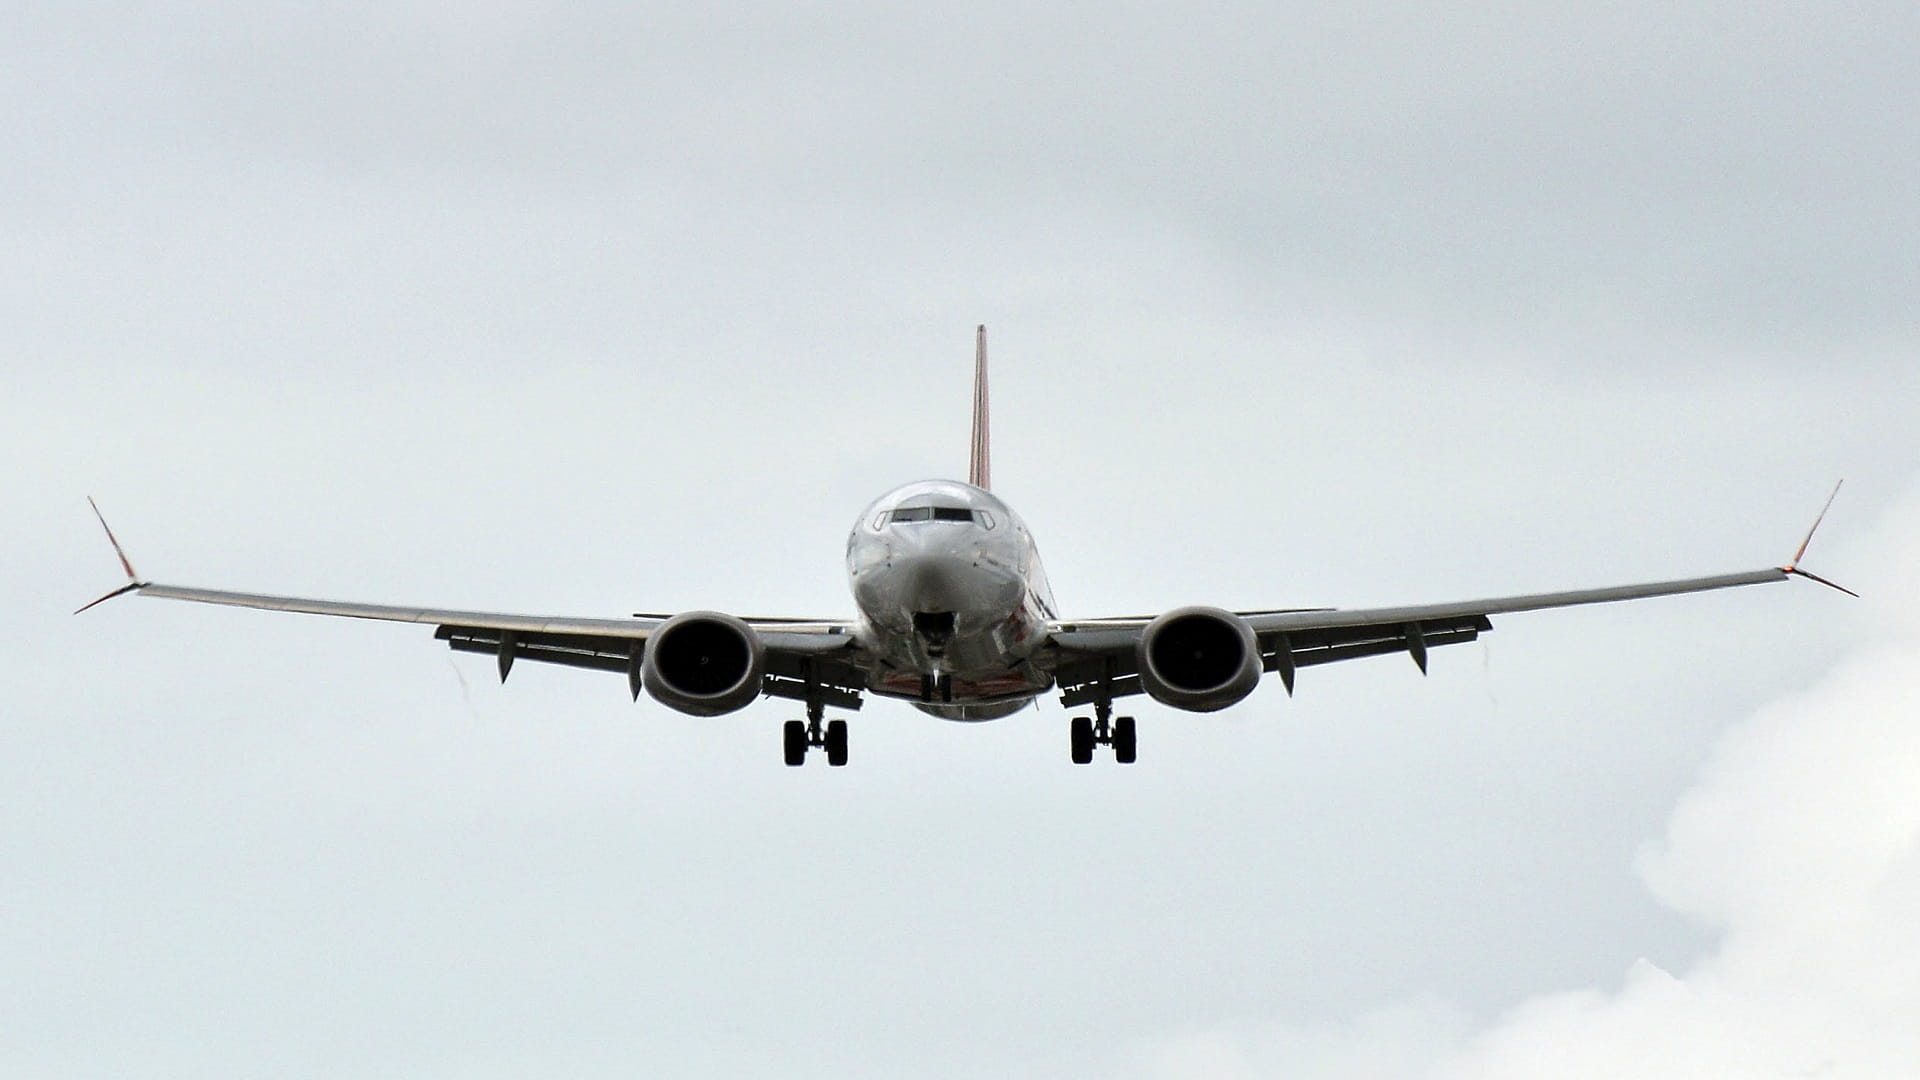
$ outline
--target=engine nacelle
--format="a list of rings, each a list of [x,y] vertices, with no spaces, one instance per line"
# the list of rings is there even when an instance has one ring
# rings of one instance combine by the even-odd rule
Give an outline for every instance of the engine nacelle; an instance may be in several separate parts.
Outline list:
[[[699,716],[718,716],[744,707],[760,695],[765,667],[764,645],[751,627],[736,617],[717,612],[697,611],[675,615],[652,633],[647,641],[642,672],[643,686],[654,699],[675,710]]]
[[[1261,658],[1256,637],[1246,621],[1233,613],[1213,607],[1191,606],[1167,612],[1146,625],[1137,649],[1137,664],[1144,690],[1158,702],[1183,710],[1202,712],[1221,710],[1243,700],[1257,686],[1261,673]]]

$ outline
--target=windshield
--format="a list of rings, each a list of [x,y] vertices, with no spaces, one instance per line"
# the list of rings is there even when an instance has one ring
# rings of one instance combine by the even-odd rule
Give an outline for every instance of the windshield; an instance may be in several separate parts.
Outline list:
[[[895,508],[888,516],[887,520],[892,523],[937,521],[954,522],[980,522],[980,515],[966,507],[924,506]]]

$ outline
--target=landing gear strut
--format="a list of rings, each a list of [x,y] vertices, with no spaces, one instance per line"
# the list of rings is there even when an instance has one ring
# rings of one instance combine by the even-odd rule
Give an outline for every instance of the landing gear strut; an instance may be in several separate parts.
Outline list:
[[[1111,700],[1103,699],[1095,701],[1096,718],[1074,717],[1070,722],[1071,755],[1073,763],[1082,765],[1091,763],[1095,746],[1107,745],[1113,748],[1116,761],[1121,764],[1133,764],[1137,756],[1137,735],[1135,718],[1129,717],[1113,718]]]
[[[847,721],[837,719],[823,723],[824,703],[810,700],[807,704],[808,716],[807,721],[791,720],[786,722],[783,729],[784,761],[789,766],[801,766],[811,748],[824,748],[829,766],[843,767],[848,761]]]

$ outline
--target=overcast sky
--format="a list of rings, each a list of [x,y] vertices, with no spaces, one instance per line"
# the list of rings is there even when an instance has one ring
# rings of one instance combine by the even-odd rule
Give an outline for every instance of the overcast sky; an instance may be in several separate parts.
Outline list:
[[[11,464],[0,490],[0,1072],[10,1076],[1434,1077],[1920,1074],[1920,574],[1920,128],[1912,4],[1033,5],[466,5],[50,4],[11,12],[0,40],[0,450]],[[706,721],[630,700],[617,676],[450,656],[424,629],[128,600],[69,617],[120,575],[83,499],[98,497],[143,575],[161,581],[353,599],[594,615],[712,607],[744,614],[849,615],[840,551],[858,509],[897,482],[964,474],[973,325],[992,333],[996,489],[1027,517],[1067,615],[1425,601],[1743,570],[1784,561],[1837,477],[1848,481],[1807,563],[1868,595],[1859,602],[1807,583],[1499,619],[1480,643],[1436,651],[1426,680],[1401,656],[1312,670],[1210,717],[1139,704],[1141,763],[1074,768],[1058,703],[973,727],[876,701],[853,717],[850,768],[782,766],[777,701]]]

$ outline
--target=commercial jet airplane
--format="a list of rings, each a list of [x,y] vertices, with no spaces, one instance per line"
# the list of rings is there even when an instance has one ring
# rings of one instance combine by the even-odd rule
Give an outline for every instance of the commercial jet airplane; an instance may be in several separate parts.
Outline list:
[[[1798,567],[1814,529],[1785,566],[1712,576],[1585,590],[1383,608],[1230,611],[1206,606],[1181,607],[1158,615],[1066,620],[1059,616],[1033,538],[1017,513],[990,491],[986,333],[978,328],[969,480],[925,480],[889,490],[858,515],[848,541],[845,559],[857,615],[848,619],[742,618],[714,611],[588,618],[434,609],[252,594],[154,583],[141,579],[101,517],[129,583],[79,610],[129,592],[165,599],[432,625],[453,650],[493,654],[502,681],[521,659],[623,673],[635,701],[643,690],[669,708],[704,717],[731,714],[763,695],[803,702],[807,718],[784,723],[785,764],[798,767],[817,748],[833,767],[848,761],[847,722],[824,717],[828,708],[858,710],[864,693],[898,699],[943,720],[984,721],[1008,717],[1056,687],[1065,706],[1092,708],[1069,723],[1071,759],[1085,765],[1103,745],[1123,764],[1137,758],[1136,722],[1113,714],[1116,700],[1141,693],[1176,709],[1209,713],[1247,698],[1265,672],[1277,673],[1291,695],[1298,668],[1399,651],[1425,672],[1430,648],[1476,640],[1493,615],[1719,589],[1804,577],[1850,592]]]

